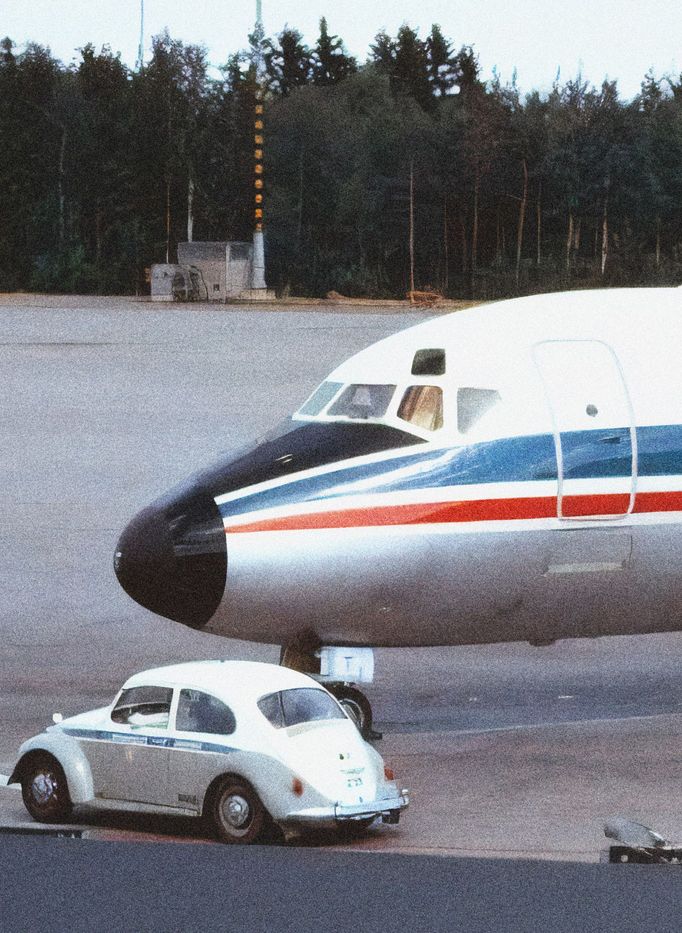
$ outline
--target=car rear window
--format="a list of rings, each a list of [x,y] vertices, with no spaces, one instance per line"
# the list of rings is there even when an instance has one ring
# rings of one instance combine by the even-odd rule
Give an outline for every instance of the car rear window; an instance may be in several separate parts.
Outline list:
[[[345,714],[331,696],[324,689],[308,688],[295,688],[267,695],[261,698],[257,705],[261,712],[275,728],[282,728],[313,721],[340,719],[346,718]]]

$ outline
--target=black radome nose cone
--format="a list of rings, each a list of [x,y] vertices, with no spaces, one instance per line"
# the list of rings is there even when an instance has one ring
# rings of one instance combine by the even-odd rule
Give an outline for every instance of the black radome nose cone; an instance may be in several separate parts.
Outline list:
[[[227,567],[226,540],[222,519],[213,499],[207,494],[193,493],[173,497],[165,497],[138,513],[123,531],[115,551],[114,568],[119,582],[128,595],[149,610],[170,619],[195,628],[204,626],[216,611],[224,593]]]

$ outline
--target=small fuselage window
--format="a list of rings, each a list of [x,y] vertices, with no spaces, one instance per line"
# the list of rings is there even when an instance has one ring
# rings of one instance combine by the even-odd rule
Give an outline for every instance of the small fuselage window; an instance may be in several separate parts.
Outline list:
[[[313,688],[295,688],[263,696],[257,703],[258,707],[267,720],[276,728],[284,728],[303,723],[315,721],[338,719],[346,719],[345,714],[334,700],[325,690]]]
[[[111,714],[111,718],[114,722],[139,727],[146,726],[151,727],[164,728],[168,727],[172,694],[172,688],[153,686],[140,686],[123,690]]]
[[[228,735],[234,732],[236,727],[235,717],[231,709],[222,701],[211,695],[195,689],[182,689],[180,693],[176,721],[176,729],[180,731],[198,732],[224,735]]]
[[[384,416],[395,391],[396,385],[362,384],[352,384],[346,388],[328,410],[327,415],[345,417],[356,420],[364,420],[372,418],[380,418]]]
[[[440,429],[443,425],[443,393],[441,387],[428,385],[415,385],[407,388],[400,403],[397,414],[399,418],[425,430],[434,431]]]
[[[412,363],[411,374],[414,376],[440,376],[445,374],[446,362],[445,350],[441,348],[429,348],[427,349],[421,349],[416,351]]]

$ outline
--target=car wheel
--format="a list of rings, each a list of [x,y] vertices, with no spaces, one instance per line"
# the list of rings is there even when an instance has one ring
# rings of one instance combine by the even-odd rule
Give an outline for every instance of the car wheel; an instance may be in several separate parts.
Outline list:
[[[250,844],[262,838],[270,822],[266,811],[253,789],[245,782],[235,778],[226,778],[218,786],[213,796],[211,811],[212,822],[219,839],[225,843]]]
[[[327,687],[336,698],[351,720],[355,723],[363,738],[368,739],[372,734],[372,710],[368,698],[358,689],[344,685]]]
[[[36,821],[47,823],[63,822],[68,819],[72,811],[72,805],[64,772],[56,760],[49,755],[34,758],[29,762],[22,775],[21,783],[23,800],[27,810]]]

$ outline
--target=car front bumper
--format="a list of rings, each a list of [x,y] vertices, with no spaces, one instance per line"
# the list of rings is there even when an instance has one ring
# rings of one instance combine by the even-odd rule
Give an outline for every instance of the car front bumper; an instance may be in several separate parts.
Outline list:
[[[403,790],[398,794],[353,805],[336,803],[325,806],[314,807],[290,812],[280,821],[283,825],[305,827],[334,827],[346,823],[381,817],[384,822],[397,823],[401,814],[409,805],[409,794],[407,790]]]

